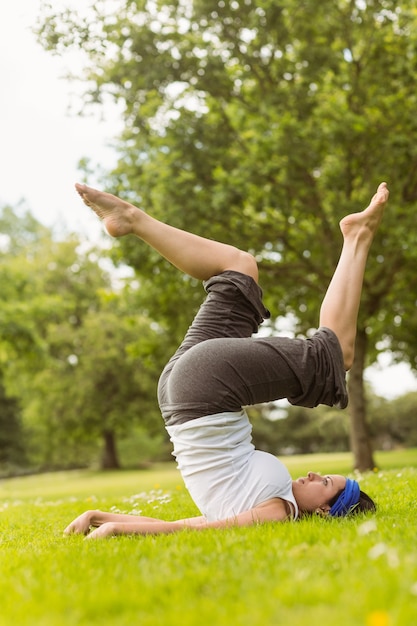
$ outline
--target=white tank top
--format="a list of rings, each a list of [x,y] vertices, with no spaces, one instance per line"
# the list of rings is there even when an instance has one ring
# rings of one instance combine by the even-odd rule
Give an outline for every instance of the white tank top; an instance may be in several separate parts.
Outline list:
[[[178,466],[190,495],[201,512],[209,521],[226,519],[248,510],[272,498],[280,498],[291,503],[295,512],[293,519],[298,516],[298,507],[292,491],[292,481],[288,470],[275,456],[255,449],[251,438],[252,427],[244,410],[237,412],[226,412],[195,419],[182,424],[167,427],[174,449],[173,454],[176,458]]]

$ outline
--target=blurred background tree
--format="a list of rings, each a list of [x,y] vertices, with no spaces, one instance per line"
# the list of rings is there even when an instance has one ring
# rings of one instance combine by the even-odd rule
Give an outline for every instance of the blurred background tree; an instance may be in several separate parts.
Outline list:
[[[100,444],[100,467],[105,468],[120,467],[116,439],[131,436],[138,424],[161,437],[162,427],[156,400],[156,373],[162,366],[160,343],[164,334],[140,309],[140,294],[135,283],[125,289],[122,277],[118,278],[104,250],[97,250],[69,234],[64,241],[57,240],[51,231],[41,225],[27,212],[22,215],[7,207],[0,215],[0,224],[3,240],[0,255],[0,279],[2,286],[2,299],[0,307],[0,370],[3,375],[0,381],[0,421],[8,421],[7,440],[0,439],[0,455],[9,463],[20,454],[20,463],[26,462],[33,467],[52,469],[58,467],[89,464]]]

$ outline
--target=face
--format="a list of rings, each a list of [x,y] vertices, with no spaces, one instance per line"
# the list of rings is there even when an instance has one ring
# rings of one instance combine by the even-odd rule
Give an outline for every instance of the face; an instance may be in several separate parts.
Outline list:
[[[298,504],[300,511],[309,512],[319,512],[323,514],[327,514],[331,507],[329,503],[337,494],[345,488],[346,482],[346,478],[341,475],[327,475],[323,476],[309,471],[308,476],[299,478],[292,483],[293,491],[294,496]]]

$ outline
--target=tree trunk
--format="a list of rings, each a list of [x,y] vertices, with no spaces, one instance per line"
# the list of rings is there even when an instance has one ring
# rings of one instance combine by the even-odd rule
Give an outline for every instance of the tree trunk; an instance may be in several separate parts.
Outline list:
[[[103,470],[112,469],[119,469],[120,467],[117,452],[115,436],[113,431],[104,431],[103,433],[104,445],[102,455],[101,463],[101,467]]]
[[[351,426],[350,438],[352,451],[354,456],[354,468],[361,471],[372,470],[375,466],[374,462],[371,442],[366,421],[366,403],[364,389],[363,378],[367,341],[366,332],[360,329],[357,334],[355,349],[355,356],[352,368],[349,373],[348,383],[349,399],[349,407]]]

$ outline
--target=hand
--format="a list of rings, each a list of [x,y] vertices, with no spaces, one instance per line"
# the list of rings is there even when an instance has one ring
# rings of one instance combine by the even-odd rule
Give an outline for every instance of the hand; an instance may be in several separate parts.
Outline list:
[[[117,524],[110,522],[106,522],[87,535],[86,539],[90,540],[91,539],[97,539],[111,537],[117,535]]]
[[[79,516],[64,529],[64,535],[77,534],[81,534],[88,535],[90,528],[93,524],[93,517],[96,512],[90,510],[85,512]]]

